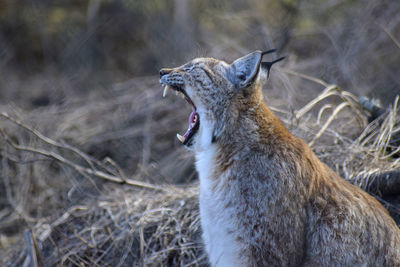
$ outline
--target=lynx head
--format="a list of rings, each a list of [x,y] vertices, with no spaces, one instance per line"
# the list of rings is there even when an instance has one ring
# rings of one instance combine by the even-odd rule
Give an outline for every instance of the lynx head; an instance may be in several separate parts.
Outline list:
[[[283,57],[271,62],[262,62],[263,55],[276,51],[270,50],[265,52],[257,51],[251,53],[234,61],[233,63],[229,64],[223,61],[211,58],[197,58],[179,67],[173,68],[164,68],[160,70],[160,83],[165,86],[163,96],[165,97],[169,90],[174,90],[184,98],[192,107],[192,112],[189,117],[189,125],[188,129],[184,135],[177,135],[178,139],[186,146],[198,150],[208,145],[217,140],[221,136],[228,125],[232,126],[239,113],[244,109],[249,108],[262,101],[261,84],[261,76],[268,77],[271,66],[275,63],[283,59]]]

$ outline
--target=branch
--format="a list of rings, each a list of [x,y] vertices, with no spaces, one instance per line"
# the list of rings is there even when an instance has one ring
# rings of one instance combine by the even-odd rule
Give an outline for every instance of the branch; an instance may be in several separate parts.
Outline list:
[[[315,136],[312,141],[308,144],[310,147],[313,146],[316,141],[317,140],[319,139],[329,126],[335,118],[340,111],[347,106],[351,105],[347,102],[343,102],[337,107],[328,119],[323,126]]]
[[[96,165],[106,170],[111,173],[116,174],[116,172],[96,159],[86,154],[77,148],[65,143],[58,142],[52,139],[45,136],[35,129],[14,118],[10,116],[6,113],[2,112],[0,116],[26,130],[37,137],[44,142],[52,146],[68,150],[74,153],[79,156],[94,170]],[[111,163],[113,162],[106,161],[106,163],[110,163],[112,167],[116,169],[119,175],[121,173],[119,167]]]
[[[40,267],[44,266],[43,263],[42,257],[35,238],[34,239],[33,233],[29,230],[25,230],[25,236],[27,244],[28,253],[27,257],[28,257],[30,262],[29,266],[36,267]]]
[[[307,80],[317,83],[325,87],[329,87],[330,85],[324,81],[320,79],[304,74],[298,72],[285,68],[278,68],[285,73],[300,77]]]
[[[0,117],[2,117],[8,120],[24,129],[28,131],[39,138],[41,140],[50,145],[57,147],[66,149],[71,151],[75,153],[81,157],[93,168],[94,168],[92,161],[93,161],[90,157],[79,150],[78,149],[66,144],[62,144],[45,136],[38,131],[27,125],[16,119],[11,117],[6,113],[2,112],[1,114],[0,112]]]
[[[380,25],[381,27],[390,38],[399,49],[400,49],[400,42],[392,35],[394,34],[391,34],[387,28],[382,25]]]
[[[131,179],[110,174],[96,169],[93,163],[89,164],[92,168],[88,168],[75,163],[67,159],[61,155],[54,152],[32,147],[24,146],[17,144],[0,128],[0,133],[4,138],[8,144],[9,144],[16,150],[29,152],[41,155],[55,160],[70,167],[83,175],[91,175],[113,182],[144,188],[155,190],[164,190],[163,187]],[[0,117],[1,116],[28,130],[32,133],[39,137],[40,139],[49,144],[57,147],[61,147],[65,148],[65,146],[43,135],[37,131],[31,128],[12,118],[4,113],[0,113]],[[90,162],[90,157],[78,149],[74,148],[68,146],[67,148],[81,156],[87,160],[87,162]]]

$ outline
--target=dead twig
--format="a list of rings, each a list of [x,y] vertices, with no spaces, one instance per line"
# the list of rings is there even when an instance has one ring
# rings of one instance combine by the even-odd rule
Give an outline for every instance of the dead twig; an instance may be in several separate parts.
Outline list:
[[[308,143],[311,148],[314,145],[315,141],[319,139],[329,126],[335,118],[340,111],[344,108],[350,105],[349,103],[345,102],[343,102],[337,107],[322,127],[314,137],[312,141]]]
[[[122,169],[117,165],[115,161],[108,157],[106,157],[104,161],[104,162],[109,164],[114,168],[115,168],[119,176],[125,181],[127,180],[126,176]]]
[[[103,169],[107,170],[109,172],[114,172],[106,166],[96,159],[86,154],[77,148],[70,145],[64,142],[59,142],[47,137],[41,133],[37,130],[10,116],[6,113],[2,112],[0,116],[26,130],[34,135],[44,142],[52,146],[70,151],[74,153],[80,157],[94,170],[96,169],[95,166],[96,165]],[[120,169],[115,165],[112,166],[121,174]]]
[[[87,168],[77,164],[54,152],[32,147],[23,146],[19,145],[12,141],[10,137],[0,128],[0,133],[4,138],[8,144],[10,144],[13,148],[17,150],[29,152],[41,155],[55,160],[72,168],[83,175],[92,175],[104,179],[108,181],[144,188],[155,190],[164,190],[164,188],[160,186],[155,185],[130,179],[125,179],[125,180],[121,177],[109,174],[99,170],[95,169]]]
[[[389,31],[385,26],[381,25],[380,26],[383,30],[390,38],[399,49],[400,49],[400,43]]]
[[[288,69],[284,68],[277,68],[280,70],[285,73],[300,77],[307,80],[317,83],[325,87],[329,87],[330,85],[324,81],[320,79],[304,74]]]
[[[44,266],[43,263],[42,257],[35,238],[31,230],[27,230],[25,231],[25,235],[27,246],[27,252],[28,250],[27,257],[30,259],[28,260],[30,263],[30,267],[40,267]]]
[[[309,103],[299,110],[295,112],[296,118],[297,119],[301,118],[302,117],[313,108],[316,104],[320,102],[324,99],[330,96],[337,95],[337,91],[338,87],[335,85],[329,85],[331,86],[327,86],[322,93],[312,100]]]
[[[14,118],[10,116],[6,113],[2,112],[1,114],[0,112],[0,117],[2,117],[8,120],[21,127],[30,132],[41,140],[50,145],[57,147],[66,149],[71,151],[75,153],[81,157],[88,163],[90,167],[94,168],[94,166],[91,159],[85,154],[81,151],[67,144],[62,144],[45,136],[38,131],[29,126]]]

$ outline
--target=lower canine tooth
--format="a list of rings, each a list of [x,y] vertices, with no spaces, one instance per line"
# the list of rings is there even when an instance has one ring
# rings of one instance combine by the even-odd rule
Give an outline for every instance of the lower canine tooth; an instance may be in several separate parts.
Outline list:
[[[185,137],[180,135],[181,134],[177,134],[177,138],[183,143],[185,141]]]

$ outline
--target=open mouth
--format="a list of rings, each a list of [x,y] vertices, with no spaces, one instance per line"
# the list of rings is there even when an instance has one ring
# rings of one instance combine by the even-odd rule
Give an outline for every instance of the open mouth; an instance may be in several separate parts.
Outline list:
[[[177,137],[184,145],[190,145],[190,141],[195,134],[198,130],[200,124],[199,115],[196,111],[196,107],[185,91],[179,86],[173,85],[164,85],[163,97],[166,97],[167,93],[171,89],[175,91],[177,95],[181,95],[192,107],[192,111],[189,117],[188,121],[189,125],[187,130],[182,137],[178,132]]]

